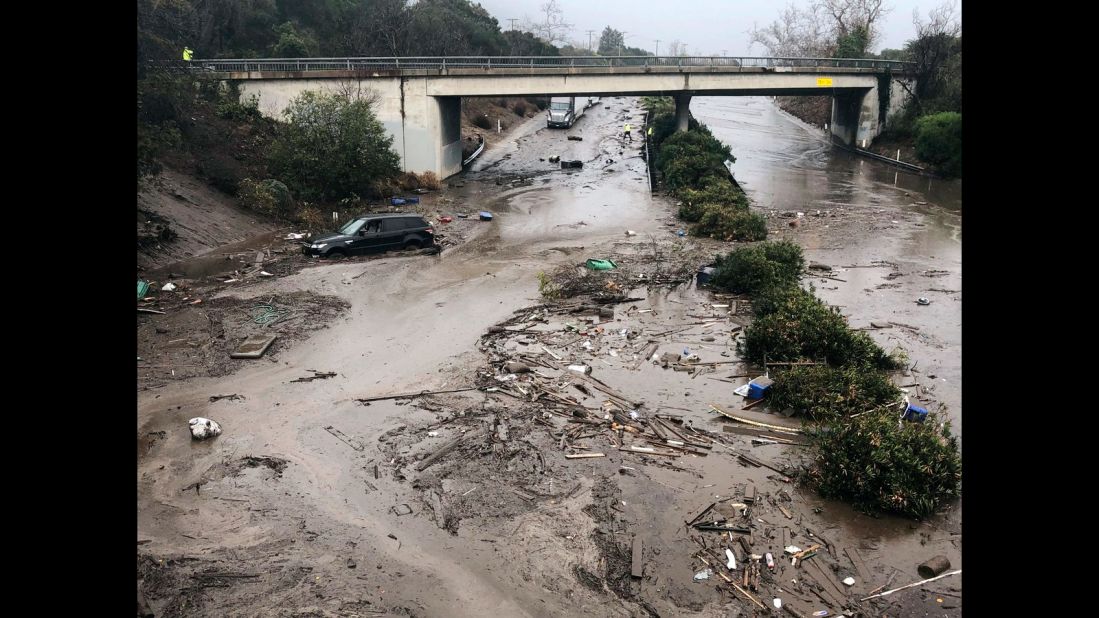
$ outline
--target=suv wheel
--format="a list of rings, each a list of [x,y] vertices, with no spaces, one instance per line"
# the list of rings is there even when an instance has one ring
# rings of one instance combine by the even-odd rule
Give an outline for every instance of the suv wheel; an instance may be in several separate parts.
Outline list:
[[[416,249],[420,249],[422,246],[420,241],[416,240],[408,240],[404,245],[404,250]]]
[[[341,249],[333,249],[326,254],[326,258],[330,260],[340,260],[346,257],[346,252]]]

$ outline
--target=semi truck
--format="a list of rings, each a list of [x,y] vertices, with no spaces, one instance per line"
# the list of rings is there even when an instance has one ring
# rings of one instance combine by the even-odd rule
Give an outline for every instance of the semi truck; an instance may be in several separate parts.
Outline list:
[[[580,116],[582,116],[586,108],[584,103],[578,103],[576,97],[551,97],[547,118],[547,127],[552,128],[568,128],[572,126]],[[586,98],[582,101],[591,101]]]

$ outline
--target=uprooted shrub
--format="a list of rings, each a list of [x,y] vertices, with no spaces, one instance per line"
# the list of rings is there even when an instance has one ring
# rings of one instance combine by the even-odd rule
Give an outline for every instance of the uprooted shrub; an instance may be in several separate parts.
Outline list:
[[[759,364],[766,362],[793,362],[807,360],[822,361],[835,366],[855,365],[883,369],[896,369],[900,364],[887,354],[866,333],[850,330],[845,318],[811,293],[791,286],[771,293],[767,301],[769,312],[756,320],[745,329],[744,341],[738,343],[738,351],[748,361]]]
[[[268,179],[261,181],[255,181],[249,178],[245,178],[239,183],[238,196],[242,205],[251,210],[276,218],[288,218],[294,216],[295,204],[292,196],[286,185],[278,180]]]
[[[782,410],[790,409],[815,421],[825,421],[848,417],[902,401],[900,390],[895,386],[887,374],[879,370],[854,366],[841,368],[831,367],[824,365],[794,367],[776,374],[770,396],[770,405],[773,409]]]
[[[667,187],[674,192],[686,187],[698,186],[704,177],[727,175],[726,160],[736,161],[728,147],[713,136],[704,126],[700,125],[697,129],[672,134],[662,142],[656,164],[662,173]]]
[[[761,215],[732,206],[720,204],[705,204],[702,209],[702,214],[692,231],[694,235],[708,237],[728,241],[734,240],[741,241],[759,241],[767,238],[767,223],[765,218]]]
[[[815,459],[808,473],[808,480],[824,497],[845,499],[864,511],[883,511],[918,518],[930,515],[942,504],[957,497],[960,493],[961,461],[956,437],[951,435],[949,423],[939,424],[938,414],[931,413],[923,423],[900,421],[897,411],[883,410],[815,426],[808,430],[808,435],[816,449]]]
[[[794,286],[804,270],[805,265],[801,247],[789,241],[779,241],[735,249],[723,257],[719,257],[716,263],[716,272],[711,283],[714,287],[735,293],[756,294],[768,289]],[[766,221],[760,215],[754,215],[762,222],[763,234],[766,234]]]

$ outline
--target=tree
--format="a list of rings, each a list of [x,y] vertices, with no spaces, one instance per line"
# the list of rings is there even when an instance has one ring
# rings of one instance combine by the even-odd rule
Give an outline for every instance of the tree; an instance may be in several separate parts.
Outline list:
[[[936,109],[960,110],[961,98],[961,25],[955,13],[955,4],[949,1],[930,11],[927,21],[922,20],[917,10],[912,11],[917,37],[906,44],[905,51],[908,59],[916,64],[916,87],[913,94],[919,107],[925,111],[932,111]]]
[[[668,56],[680,56],[686,54],[686,45],[682,42],[677,39],[673,40],[669,43]]]
[[[751,45],[761,45],[768,55],[778,57],[829,57],[834,47],[830,31],[827,27],[821,7],[814,3],[803,9],[799,8],[791,4],[784,9],[778,20],[763,29],[754,26],[749,32]]]
[[[299,33],[292,22],[285,22],[274,29],[279,36],[277,43],[272,47],[272,54],[277,58],[298,58],[315,56],[317,47],[316,41],[306,35]]]
[[[371,186],[376,180],[395,176],[399,171],[399,157],[391,148],[393,142],[375,116],[368,99],[306,91],[292,101],[284,113],[287,121],[273,145],[269,159],[270,170],[300,198],[308,200],[337,200],[354,195],[363,196],[371,193]]]
[[[833,38],[837,43],[845,45],[846,49],[857,54],[849,57],[863,57],[865,53],[874,47],[880,38],[880,28],[876,26],[891,10],[884,5],[884,0],[816,0],[826,14],[832,17]]]
[[[407,55],[408,45],[408,37],[411,25],[411,13],[406,0],[373,0],[369,2],[356,2],[339,14],[334,25],[335,38],[338,42],[337,55],[366,56],[398,56]]]
[[[606,56],[619,55],[621,49],[624,45],[624,37],[623,33],[607,25],[603,31],[599,39],[598,54]]]
[[[543,14],[543,21],[530,24],[529,29],[542,40],[552,45],[566,42],[568,34],[574,25],[565,23],[563,16],[563,11],[557,4],[556,0],[551,0],[540,6]]]

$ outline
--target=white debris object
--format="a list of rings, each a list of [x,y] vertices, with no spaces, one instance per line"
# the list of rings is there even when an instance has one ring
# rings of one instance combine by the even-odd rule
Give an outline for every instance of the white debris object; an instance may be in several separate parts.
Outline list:
[[[174,283],[168,282],[160,290],[169,292],[173,291],[177,288],[176,287]]]
[[[731,570],[736,570],[736,565],[735,556],[730,549],[724,549],[728,559],[727,567]]]
[[[438,436],[438,432],[436,431],[429,431],[427,434],[428,436],[433,438]]]
[[[711,569],[708,568],[699,572],[694,575],[694,581],[701,581],[709,579],[712,573]]]
[[[270,276],[274,276],[273,274],[266,271],[260,271],[259,275],[268,277]]]
[[[784,547],[784,551],[789,554],[795,554],[800,552],[802,548],[792,545]]]
[[[774,598],[773,601],[774,607],[777,609],[781,609],[782,605],[782,602],[780,598]]]
[[[201,440],[217,436],[222,433],[222,428],[217,422],[206,418],[197,417],[189,420],[189,426],[193,439]]]
[[[305,234],[301,233],[291,233],[287,235],[286,239],[289,240],[299,240],[303,238],[304,238]]]
[[[853,586],[856,580],[852,577],[848,577],[843,580],[844,584],[848,586]]]

